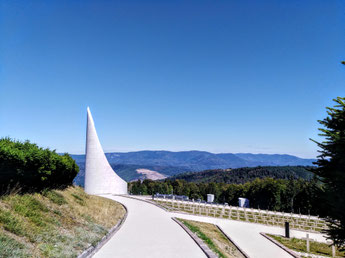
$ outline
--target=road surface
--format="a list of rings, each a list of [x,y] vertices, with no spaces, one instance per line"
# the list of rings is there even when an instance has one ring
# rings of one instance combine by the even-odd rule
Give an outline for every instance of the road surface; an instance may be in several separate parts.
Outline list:
[[[160,208],[154,205],[138,200],[117,196],[104,195],[103,197],[109,198],[124,204],[128,210],[128,216],[120,230],[93,256],[99,258],[142,258],[147,257],[158,258],[166,257],[166,258],[189,257],[204,258],[206,256],[196,243],[192,239],[178,224],[171,219],[171,215]]]
[[[291,258],[292,256],[261,235],[260,232],[284,235],[284,229],[279,227],[268,226],[260,224],[244,222],[233,220],[223,219],[171,212],[167,212],[160,208],[141,199],[133,199],[128,197],[104,195],[103,197],[109,198],[124,204],[128,209],[128,216],[121,229],[98,251],[94,257],[100,258],[113,257],[130,258],[139,257],[205,257],[204,253],[181,227],[170,218],[174,217],[216,224],[251,258]],[[293,237],[301,238],[306,236],[306,232],[301,231],[291,230],[289,235]],[[320,234],[314,233],[309,233],[310,238],[320,241],[326,241],[324,237]]]

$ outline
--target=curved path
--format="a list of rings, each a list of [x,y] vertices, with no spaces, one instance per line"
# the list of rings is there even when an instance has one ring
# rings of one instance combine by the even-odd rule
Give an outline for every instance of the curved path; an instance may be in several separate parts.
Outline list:
[[[171,219],[171,215],[160,208],[154,205],[141,201],[124,197],[118,196],[103,195],[103,197],[109,198],[124,204],[128,210],[128,215],[126,220],[120,229],[93,257],[112,258],[118,257],[120,258],[153,257],[161,258],[194,257],[206,257],[202,250],[178,224]]]
[[[292,256],[261,235],[260,232],[284,235],[284,229],[279,227],[268,226],[260,224],[243,222],[239,221],[178,213],[168,212],[152,204],[142,201],[143,198],[133,199],[127,197],[113,196],[107,195],[106,197],[117,201],[127,206],[128,210],[128,217],[121,229],[96,253],[95,257],[192,257],[205,257],[204,253],[200,249],[183,229],[170,218],[175,217],[216,224],[251,258],[291,258]],[[301,231],[291,230],[289,235],[293,237],[301,238],[306,236],[306,232]],[[321,234],[313,233],[309,233],[310,237],[319,241],[325,241],[325,239]]]
[[[173,216],[186,219],[199,221],[204,222],[212,223],[218,225],[224,232],[227,235],[251,258],[291,258],[292,256],[288,253],[274,244],[261,235],[260,236],[260,232],[279,234],[283,234],[284,229],[276,227],[271,227],[263,225],[232,220],[228,220],[220,219],[209,217],[199,216],[177,213],[176,214],[172,213]]]
[[[178,213],[169,213],[174,217],[183,218],[198,221],[212,223],[218,225],[224,232],[227,235],[251,258],[285,258],[292,257],[291,255],[261,235],[260,232],[273,234],[284,235],[285,233],[285,229],[280,227],[263,225],[264,224],[251,223],[233,220],[214,218],[210,217],[193,215]],[[302,238],[306,237],[306,233],[308,233],[311,239],[314,239],[320,242],[326,242],[326,238],[322,234],[306,232],[297,230],[290,230],[290,237]]]

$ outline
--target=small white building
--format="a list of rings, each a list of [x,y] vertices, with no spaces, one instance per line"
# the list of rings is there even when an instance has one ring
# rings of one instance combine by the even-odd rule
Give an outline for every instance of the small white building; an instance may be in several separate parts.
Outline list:
[[[249,200],[245,198],[240,198],[242,197],[238,198],[239,207],[248,208],[249,208]]]
[[[207,202],[211,203],[214,202],[214,194],[207,194]]]

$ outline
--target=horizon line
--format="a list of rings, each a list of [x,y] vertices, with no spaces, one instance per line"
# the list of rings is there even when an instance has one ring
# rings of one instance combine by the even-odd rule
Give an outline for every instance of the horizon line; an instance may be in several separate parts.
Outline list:
[[[214,154],[235,154],[233,155],[240,154],[244,154],[263,155],[278,155],[283,156],[285,155],[292,156],[303,159],[317,159],[317,157],[303,157],[292,154],[284,153],[272,153],[252,152],[215,152],[199,150],[189,150],[173,151],[161,149],[157,150],[142,149],[144,150],[123,151],[104,151],[105,154],[114,153],[124,153],[143,152],[147,151],[154,152],[170,152],[174,153],[183,152],[202,152]],[[62,153],[67,153],[71,155],[85,155],[85,153],[77,153],[63,152],[59,152]]]

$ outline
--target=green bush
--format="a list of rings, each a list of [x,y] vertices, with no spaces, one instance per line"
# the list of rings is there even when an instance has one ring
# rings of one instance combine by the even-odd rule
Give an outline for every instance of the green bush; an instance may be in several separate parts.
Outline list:
[[[79,171],[79,168],[74,161],[68,154],[60,155],[53,151],[41,148],[34,144],[28,141],[22,142],[13,140],[9,138],[2,138],[0,141],[0,193],[3,194],[10,191],[11,189],[18,188],[21,192],[40,191],[44,189],[64,188],[72,184],[74,178]]]

